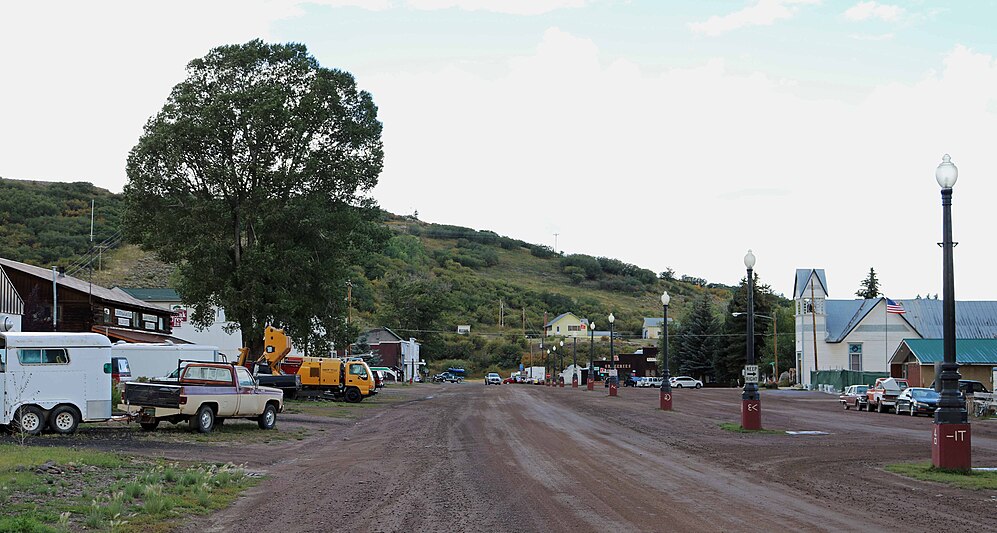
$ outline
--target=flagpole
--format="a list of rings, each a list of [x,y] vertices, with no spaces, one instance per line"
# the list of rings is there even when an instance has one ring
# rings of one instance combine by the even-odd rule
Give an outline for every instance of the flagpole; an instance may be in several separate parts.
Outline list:
[[[888,377],[891,376],[891,372],[889,363],[888,346],[888,317],[889,313],[888,300],[883,296],[884,310],[884,358],[885,366]]]

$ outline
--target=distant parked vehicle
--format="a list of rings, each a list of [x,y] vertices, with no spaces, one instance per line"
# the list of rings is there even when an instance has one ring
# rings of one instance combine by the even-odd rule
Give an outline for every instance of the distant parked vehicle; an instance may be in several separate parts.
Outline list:
[[[487,374],[485,378],[485,385],[502,385],[502,379],[498,373],[491,372]]]
[[[906,378],[877,378],[874,386],[867,391],[867,409],[871,411],[874,409],[880,413],[887,412],[892,408],[895,408],[896,400],[902,391],[910,386]]]
[[[895,410],[896,414],[908,414],[912,417],[922,413],[931,415],[936,410],[938,402],[940,399],[940,394],[933,389],[929,388],[915,387],[911,387],[903,390],[896,400]]]
[[[461,383],[463,380],[463,378],[454,374],[450,372],[442,372],[444,373],[437,374],[432,377],[432,382],[440,382]]]
[[[860,411],[865,409],[868,404],[867,393],[869,385],[851,385],[839,396],[839,400],[846,411],[852,407]]]
[[[973,380],[959,380],[959,389],[961,396],[965,397],[966,394],[972,395],[979,392],[986,393],[990,393],[990,392],[983,383]],[[935,385],[935,381],[928,387],[934,389]]]
[[[694,388],[698,389],[703,387],[702,381],[693,378],[689,376],[679,376],[670,378],[670,383],[672,388]]]

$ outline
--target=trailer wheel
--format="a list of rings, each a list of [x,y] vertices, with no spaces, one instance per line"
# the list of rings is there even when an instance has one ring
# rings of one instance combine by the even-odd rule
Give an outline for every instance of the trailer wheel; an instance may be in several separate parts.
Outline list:
[[[15,417],[14,429],[29,435],[37,435],[41,433],[45,424],[45,418],[44,411],[35,406],[22,406],[18,411]]]
[[[210,433],[214,426],[215,418],[213,409],[207,405],[202,405],[199,408],[194,418],[190,419],[190,424],[198,433]]]
[[[272,403],[266,405],[263,413],[258,418],[258,424],[260,428],[265,430],[274,429],[276,422],[276,408]]]
[[[58,434],[71,434],[75,432],[80,422],[80,418],[75,409],[66,405],[55,408],[50,415],[49,427]]]
[[[362,399],[362,395],[359,389],[353,387],[349,387],[345,392],[345,398],[347,402],[352,403],[359,403]]]
[[[155,431],[160,423],[160,419],[154,419],[147,422],[140,422],[140,426],[143,431]]]

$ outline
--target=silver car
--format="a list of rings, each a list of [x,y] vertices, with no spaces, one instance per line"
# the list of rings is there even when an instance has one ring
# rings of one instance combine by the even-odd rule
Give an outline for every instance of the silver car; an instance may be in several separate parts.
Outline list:
[[[493,372],[487,374],[485,378],[485,385],[501,385],[502,380],[499,374]]]
[[[670,384],[672,388],[694,388],[698,389],[703,387],[702,381],[693,378],[689,376],[679,376],[670,378]]]

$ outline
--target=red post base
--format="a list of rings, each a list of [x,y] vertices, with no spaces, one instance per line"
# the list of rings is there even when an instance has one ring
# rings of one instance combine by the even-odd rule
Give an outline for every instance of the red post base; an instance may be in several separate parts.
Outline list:
[[[565,384],[563,378],[559,383],[560,388],[564,388]]]
[[[614,397],[618,396],[617,395],[617,387],[616,385],[611,383],[609,386],[609,396]]]
[[[592,391],[594,390],[594,379],[589,378],[587,382],[587,390]]]
[[[659,396],[660,400],[660,409],[663,410],[668,411],[672,410],[672,393],[668,392],[660,392]]]
[[[572,388],[578,388],[578,382],[577,378],[573,378],[572,381]]]
[[[932,464],[936,468],[969,472],[971,468],[971,431],[970,424],[933,424],[932,451]]]
[[[762,429],[761,422],[761,411],[760,400],[742,400],[741,413],[741,427],[746,430],[758,430]]]

